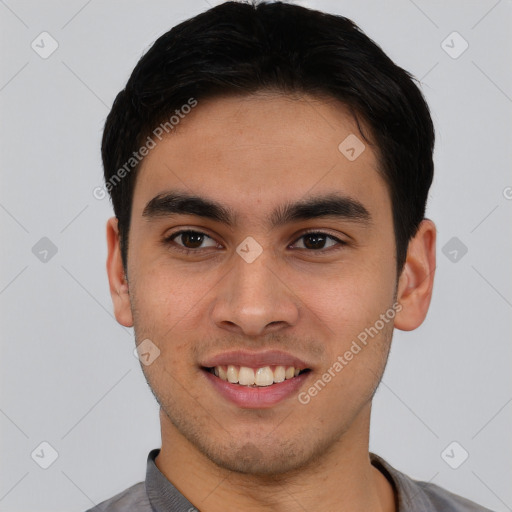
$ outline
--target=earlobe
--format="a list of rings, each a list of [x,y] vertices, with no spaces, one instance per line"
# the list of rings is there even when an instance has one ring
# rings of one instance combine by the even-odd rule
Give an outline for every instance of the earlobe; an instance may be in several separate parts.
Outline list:
[[[112,217],[107,221],[106,230],[108,253],[106,265],[110,289],[116,320],[122,325],[126,327],[132,327],[133,323],[127,278],[122,260],[119,240],[118,221],[116,217]]]
[[[420,326],[426,317],[432,296],[434,276],[436,265],[436,229],[434,224],[430,219],[425,219],[421,222],[416,234],[409,242],[406,261],[398,282],[397,301],[402,307],[395,317],[395,327],[401,330],[410,331]]]

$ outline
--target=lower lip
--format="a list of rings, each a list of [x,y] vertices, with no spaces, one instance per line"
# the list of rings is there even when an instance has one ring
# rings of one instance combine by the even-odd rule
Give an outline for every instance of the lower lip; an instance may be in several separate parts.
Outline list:
[[[298,391],[308,377],[311,371],[303,373],[297,376],[282,382],[262,387],[250,387],[231,383],[223,380],[206,370],[202,370],[208,380],[213,386],[223,397],[232,402],[239,407],[252,409],[265,408],[271,407],[289,397]]]

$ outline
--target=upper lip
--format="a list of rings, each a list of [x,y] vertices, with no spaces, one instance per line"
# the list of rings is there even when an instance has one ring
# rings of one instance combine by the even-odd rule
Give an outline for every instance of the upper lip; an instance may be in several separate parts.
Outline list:
[[[201,366],[208,368],[219,366],[224,366],[231,365],[258,368],[268,366],[283,366],[287,367],[292,366],[301,369],[305,369],[310,367],[304,361],[297,357],[285,352],[277,350],[273,350],[256,352],[252,352],[239,350],[224,352],[211,357],[202,362]]]

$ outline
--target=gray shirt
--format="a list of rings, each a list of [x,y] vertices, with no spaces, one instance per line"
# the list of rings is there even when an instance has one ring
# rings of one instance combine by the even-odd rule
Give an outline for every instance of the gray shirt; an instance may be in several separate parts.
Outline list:
[[[154,449],[149,452],[147,461],[146,480],[130,487],[86,512],[199,512],[196,508],[168,481],[155,464],[155,459],[161,449]],[[392,485],[398,498],[398,512],[491,512],[490,510],[480,506],[466,499],[451,493],[432,483],[420,482],[412,479],[392,467],[377,455],[370,453],[371,463],[385,475]]]

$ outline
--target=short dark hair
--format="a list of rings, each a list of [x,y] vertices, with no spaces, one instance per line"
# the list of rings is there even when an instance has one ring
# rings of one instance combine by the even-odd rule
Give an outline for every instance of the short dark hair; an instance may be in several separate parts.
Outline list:
[[[264,90],[277,91],[287,94],[303,93],[337,99],[351,110],[365,140],[370,141],[362,132],[359,118],[370,131],[370,137],[376,145],[380,171],[387,184],[392,204],[398,275],[403,268],[409,241],[415,234],[424,216],[428,193],[433,177],[434,130],[428,106],[412,75],[397,65],[349,19],[287,3],[255,1],[248,3],[226,2],[179,24],[160,37],[138,62],[125,87],[117,96],[106,120],[101,147],[105,180],[118,221],[123,266],[127,270],[128,237],[134,189],[141,155],[134,156],[160,125],[172,132],[169,120],[184,105],[221,95],[245,95]]]

